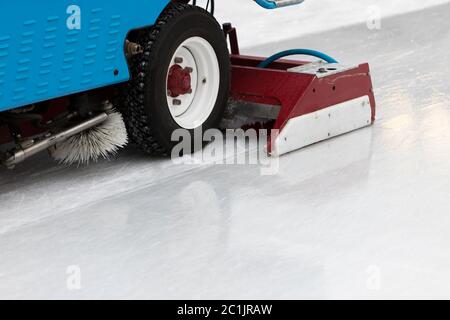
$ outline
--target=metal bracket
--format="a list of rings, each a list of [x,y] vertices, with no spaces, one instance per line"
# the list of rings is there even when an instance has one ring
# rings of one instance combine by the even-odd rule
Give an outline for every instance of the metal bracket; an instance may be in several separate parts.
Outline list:
[[[318,78],[322,78],[340,73],[358,68],[358,66],[354,66],[344,65],[336,63],[327,63],[323,61],[314,62],[310,63],[304,65],[289,69],[286,71],[305,74],[314,75]]]

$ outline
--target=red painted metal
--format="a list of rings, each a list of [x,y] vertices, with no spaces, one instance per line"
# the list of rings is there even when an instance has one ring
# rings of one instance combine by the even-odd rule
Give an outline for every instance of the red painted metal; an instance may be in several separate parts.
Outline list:
[[[224,24],[224,32],[230,43],[232,71],[231,98],[235,100],[281,106],[279,115],[272,128],[280,132],[290,119],[310,113],[357,98],[364,96],[369,96],[372,110],[372,122],[375,121],[376,107],[371,78],[368,64],[362,64],[353,69],[318,79],[315,75],[287,71],[291,69],[309,63],[304,61],[282,60],[276,61],[267,69],[258,68],[259,63],[265,60],[265,58],[240,55],[237,33],[236,29],[229,24]],[[271,137],[268,148],[270,153],[271,142],[276,137]]]
[[[287,69],[303,65],[309,62],[282,60],[265,69],[256,67],[265,58],[232,55],[232,75],[231,98],[235,100],[281,106],[279,115],[272,128],[281,131],[290,119],[321,110],[340,103],[364,96],[369,96],[372,109],[372,121],[375,121],[376,110],[371,78],[368,64],[362,64],[353,69],[318,79],[315,75],[287,71]],[[269,141],[273,141],[274,137]]]
[[[7,126],[0,126],[0,145],[12,141],[13,138],[12,138],[9,130]]]
[[[175,64],[169,69],[167,85],[168,92],[171,97],[175,98],[181,95],[187,94],[192,92],[191,81],[191,77],[190,73],[193,71],[189,68],[183,68],[179,65]]]
[[[318,78],[314,75],[291,72],[278,68],[285,67],[291,68],[302,65],[307,62],[282,61],[269,69],[262,69],[256,67],[264,58],[252,57],[232,56],[232,76],[231,97],[236,100],[241,100],[272,105],[281,105],[281,110],[274,129],[282,129],[288,119],[313,112],[356,98],[367,95],[371,99],[372,109],[372,120],[375,120],[375,102],[369,68],[368,64],[363,64],[353,69],[323,78]]]
[[[43,122],[53,119],[60,114],[66,111],[68,107],[69,103],[68,98],[63,97],[46,102],[42,103],[46,105],[40,113],[42,117]],[[46,131],[43,129],[37,128],[29,121],[23,121],[20,125],[21,132],[23,138],[28,138]],[[8,143],[13,141],[13,138],[7,126],[0,126],[0,145]]]

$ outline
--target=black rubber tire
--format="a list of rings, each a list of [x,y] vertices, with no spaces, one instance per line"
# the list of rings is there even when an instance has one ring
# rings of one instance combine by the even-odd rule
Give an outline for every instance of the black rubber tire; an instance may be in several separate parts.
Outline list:
[[[163,12],[154,26],[148,29],[139,30],[131,36],[131,40],[140,44],[144,49],[144,53],[131,58],[129,64],[132,78],[126,86],[124,112],[130,138],[141,149],[148,154],[157,155],[169,155],[174,146],[178,143],[171,141],[172,133],[177,129],[181,128],[173,118],[170,112],[167,102],[166,75],[173,55],[182,42],[191,37],[198,36],[203,38],[209,42],[213,48],[218,59],[220,71],[220,86],[215,106],[210,116],[202,125],[203,130],[219,127],[228,99],[230,79],[230,59],[226,40],[220,26],[214,17],[204,9],[195,6],[172,2]],[[192,129],[190,136],[194,136]],[[198,151],[193,147],[191,151]]]

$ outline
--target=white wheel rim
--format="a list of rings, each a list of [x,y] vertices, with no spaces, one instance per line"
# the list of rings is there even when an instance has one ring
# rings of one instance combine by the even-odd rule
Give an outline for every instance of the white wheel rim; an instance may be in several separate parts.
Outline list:
[[[201,126],[210,116],[216,103],[220,84],[220,71],[218,59],[212,46],[204,39],[200,37],[193,37],[186,40],[178,47],[173,56],[166,76],[166,82],[168,90],[166,95],[168,107],[173,118],[180,127],[187,129],[194,129]],[[175,98],[169,89],[169,72],[172,67],[178,65],[183,69],[190,68],[191,86],[192,92],[178,95]]]

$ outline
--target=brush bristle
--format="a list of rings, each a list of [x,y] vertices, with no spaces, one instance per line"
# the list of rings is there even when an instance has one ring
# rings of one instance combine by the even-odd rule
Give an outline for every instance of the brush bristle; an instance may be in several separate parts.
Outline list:
[[[82,165],[97,161],[102,158],[109,159],[111,155],[116,154],[119,149],[124,147],[128,142],[128,137],[126,127],[122,115],[117,112],[110,113],[107,119],[101,124],[72,137],[63,142],[56,145],[49,150],[52,157],[62,164],[69,165],[77,164]]]

